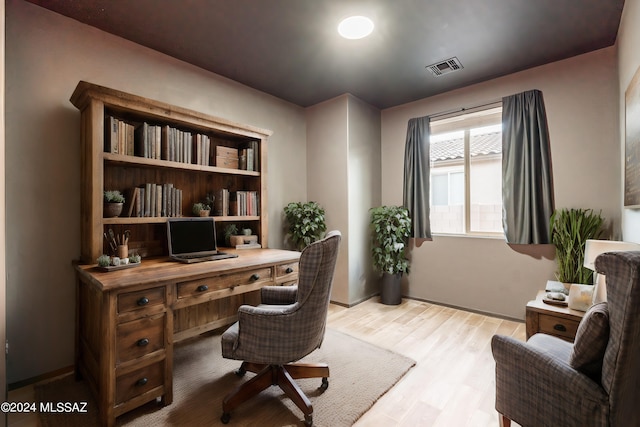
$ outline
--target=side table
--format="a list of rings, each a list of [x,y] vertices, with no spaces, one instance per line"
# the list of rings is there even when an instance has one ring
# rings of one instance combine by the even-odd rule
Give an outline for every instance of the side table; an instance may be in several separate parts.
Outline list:
[[[544,333],[558,337],[571,342],[574,340],[580,320],[584,317],[585,312],[569,309],[568,307],[548,304],[542,301],[547,291],[542,290],[538,292],[536,299],[528,302],[526,308],[526,338],[529,339],[534,333]]]

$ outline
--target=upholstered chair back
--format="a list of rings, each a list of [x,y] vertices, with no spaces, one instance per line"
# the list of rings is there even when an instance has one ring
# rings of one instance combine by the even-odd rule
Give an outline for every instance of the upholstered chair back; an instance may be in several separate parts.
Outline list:
[[[332,231],[322,240],[312,243],[303,250],[300,258],[299,267],[298,289],[295,306],[299,317],[297,321],[305,325],[302,329],[307,331],[309,335],[304,338],[310,348],[301,350],[307,353],[319,347],[323,341],[335,267],[337,260],[339,244],[341,239],[340,231]]]
[[[608,344],[605,353],[602,372],[602,385],[609,396],[610,418],[609,422],[611,426],[640,426],[640,411],[637,406],[640,395],[640,252],[610,252],[597,257],[595,265],[598,272],[606,275],[608,308],[609,312],[610,332]]]

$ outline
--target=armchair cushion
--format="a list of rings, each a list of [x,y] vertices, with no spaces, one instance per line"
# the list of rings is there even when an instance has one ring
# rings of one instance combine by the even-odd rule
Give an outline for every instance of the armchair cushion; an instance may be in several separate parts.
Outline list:
[[[609,319],[607,302],[602,302],[592,306],[586,313],[578,327],[574,344],[570,359],[570,365],[575,369],[583,373],[598,382],[600,382],[604,355],[609,339]]]

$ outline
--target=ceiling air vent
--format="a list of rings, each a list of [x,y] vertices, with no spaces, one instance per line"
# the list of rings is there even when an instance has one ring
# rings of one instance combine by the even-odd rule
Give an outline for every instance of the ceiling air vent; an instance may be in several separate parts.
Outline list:
[[[427,66],[426,68],[435,76],[439,76],[453,72],[464,68],[456,56],[447,60]]]

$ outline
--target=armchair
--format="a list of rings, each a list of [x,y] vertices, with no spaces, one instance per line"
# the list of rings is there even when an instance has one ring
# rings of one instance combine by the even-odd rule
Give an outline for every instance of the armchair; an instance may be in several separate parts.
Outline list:
[[[311,426],[313,410],[312,404],[293,379],[302,378],[322,378],[321,390],[328,388],[329,367],[325,364],[300,364],[294,363],[321,346],[324,336],[331,288],[341,237],[340,231],[331,231],[325,238],[306,247],[302,252],[299,263],[299,281],[297,285],[287,287],[269,286],[261,289],[262,304],[256,307],[244,305],[238,309],[238,320],[222,334],[222,354],[224,358],[244,361],[236,372],[240,377],[248,371],[257,374],[253,377],[224,398],[221,422],[229,423],[231,411],[239,405],[272,385],[276,385],[304,412],[306,425]]]
[[[595,265],[597,271],[606,275],[607,301],[592,307],[581,321],[574,344],[543,334],[535,334],[525,343],[503,336],[495,335],[492,340],[492,349],[496,365],[496,408],[500,415],[500,425],[509,426],[512,419],[523,427],[556,426],[570,427],[603,426],[640,426],[640,406],[637,402],[640,391],[640,301],[640,252],[611,252],[598,256]],[[585,358],[592,360],[584,364]]]

